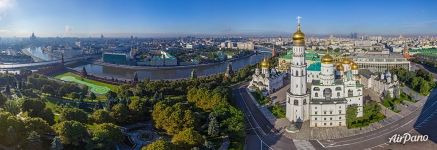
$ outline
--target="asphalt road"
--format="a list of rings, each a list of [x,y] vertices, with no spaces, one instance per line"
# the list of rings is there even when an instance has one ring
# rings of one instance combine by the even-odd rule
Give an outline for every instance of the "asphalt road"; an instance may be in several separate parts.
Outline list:
[[[287,138],[280,133],[275,130],[272,124],[266,119],[253,102],[245,90],[247,84],[244,84],[233,90],[233,95],[236,99],[236,103],[238,107],[242,110],[245,115],[246,124],[247,130],[247,134],[245,142],[245,149],[250,150],[263,150],[272,149],[291,150],[296,149],[292,140]]]

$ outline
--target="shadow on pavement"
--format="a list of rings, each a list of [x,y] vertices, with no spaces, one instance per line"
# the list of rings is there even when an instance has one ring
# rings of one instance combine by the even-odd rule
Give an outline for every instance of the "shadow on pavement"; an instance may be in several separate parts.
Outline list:
[[[421,134],[424,135],[428,135],[429,140],[434,141],[432,142],[437,143],[437,130],[435,127],[437,124],[437,88],[434,88],[426,101],[420,114],[414,125],[415,130]]]

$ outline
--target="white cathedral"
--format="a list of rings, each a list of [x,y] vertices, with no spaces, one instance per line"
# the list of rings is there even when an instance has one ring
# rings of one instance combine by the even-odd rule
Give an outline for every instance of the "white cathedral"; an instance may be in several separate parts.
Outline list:
[[[325,54],[321,59],[321,67],[318,77],[307,81],[307,65],[305,62],[305,36],[301,29],[300,21],[298,21],[297,31],[292,35],[293,43],[293,57],[290,70],[290,88],[286,96],[286,117],[291,123],[309,121],[311,127],[325,127],[346,126],[346,108],[351,105],[358,105],[357,117],[361,117],[363,114],[363,85],[359,84],[358,65],[348,59],[344,59],[334,65],[334,59],[329,54]],[[309,87],[307,89],[307,83]]]
[[[257,89],[261,90],[265,95],[267,95],[283,87],[284,84],[283,81],[285,74],[277,71],[275,68],[270,69],[270,66],[268,61],[265,57],[261,63],[261,73],[259,68],[255,68],[255,74],[252,75],[252,79],[248,87],[251,91],[255,91]]]

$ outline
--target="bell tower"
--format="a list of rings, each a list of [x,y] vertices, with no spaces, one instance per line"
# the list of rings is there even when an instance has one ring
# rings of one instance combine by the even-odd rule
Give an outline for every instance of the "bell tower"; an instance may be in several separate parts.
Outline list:
[[[305,34],[301,30],[301,26],[300,21],[301,17],[297,17],[298,24],[297,27],[297,31],[292,35],[293,43],[293,56],[290,70],[290,89],[287,93],[286,114],[286,118],[291,122],[302,122],[308,119],[308,104],[309,100],[308,99],[306,82],[307,80],[307,65],[305,62]]]

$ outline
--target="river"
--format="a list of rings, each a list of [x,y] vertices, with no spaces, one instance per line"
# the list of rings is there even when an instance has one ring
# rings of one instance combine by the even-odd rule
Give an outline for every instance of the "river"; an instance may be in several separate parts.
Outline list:
[[[89,64],[78,66],[73,68],[74,70],[81,71],[84,66],[88,74],[97,75],[95,76],[105,77],[109,79],[114,78],[123,80],[128,79],[133,79],[135,73],[137,73],[140,80],[146,79],[155,80],[168,80],[185,79],[190,77],[192,69],[196,69],[197,76],[207,76],[215,74],[222,73],[227,69],[228,62],[201,66],[178,68],[149,69],[134,69],[124,68],[109,66],[104,66],[96,64]],[[271,51],[262,47],[257,48],[261,53],[247,57],[235,60],[232,61],[232,67],[234,71],[244,67],[250,64],[255,64],[261,61],[263,58],[271,56]]]

